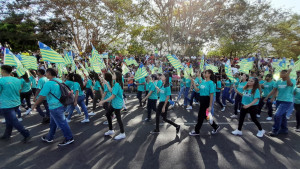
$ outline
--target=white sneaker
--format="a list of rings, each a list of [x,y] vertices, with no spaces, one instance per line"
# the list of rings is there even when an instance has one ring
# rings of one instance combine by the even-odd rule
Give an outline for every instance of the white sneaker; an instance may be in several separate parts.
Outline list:
[[[175,103],[174,105],[170,105],[169,108],[170,109],[174,108]]]
[[[126,138],[126,137],[125,133],[121,133],[114,138],[116,140],[118,140]]]
[[[91,121],[89,119],[85,119],[80,122],[82,123],[89,123]]]
[[[104,121],[106,122],[103,122],[103,124],[108,125],[108,121]]]
[[[90,116],[94,116],[96,114],[93,112],[87,114]]]
[[[22,118],[18,118],[18,121],[21,122],[24,120]]]
[[[194,102],[194,104],[199,105],[199,102]]]
[[[289,120],[290,118],[290,116],[286,116],[286,119]]]
[[[230,117],[234,119],[238,118],[238,116],[236,115],[231,115]]]
[[[240,110],[237,110],[238,113],[240,113]]]
[[[262,117],[258,114],[255,116],[258,118]]]
[[[185,109],[188,110],[192,110],[192,106],[189,106]]]
[[[265,135],[265,130],[259,130],[256,136],[259,137],[263,137],[264,133]]]
[[[300,129],[295,129],[296,132],[300,132]]]
[[[232,132],[232,134],[237,136],[239,136],[237,135],[242,136],[242,131],[241,131],[237,129],[236,130]]]
[[[272,119],[272,117],[267,117],[266,120],[271,121]]]
[[[67,123],[70,123],[71,121],[72,120],[66,119]]]
[[[25,114],[27,115],[31,114],[31,110],[33,109],[29,108],[26,112]]]
[[[220,110],[223,112],[224,112],[226,108],[224,107]]]
[[[6,123],[6,120],[4,119],[0,122],[2,123]]]
[[[105,135],[106,136],[113,135],[115,133],[114,130],[110,130],[106,132]]]

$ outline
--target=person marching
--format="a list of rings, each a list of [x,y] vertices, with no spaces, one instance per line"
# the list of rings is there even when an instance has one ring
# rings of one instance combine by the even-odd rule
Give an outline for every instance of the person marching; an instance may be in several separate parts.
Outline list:
[[[158,78],[157,78],[156,74],[152,74],[151,77],[151,81],[149,83],[149,92],[146,97],[142,99],[142,102],[145,102],[148,98],[147,107],[147,113],[148,111],[147,118],[143,121],[150,122],[151,120],[151,112],[152,110],[156,112],[157,111],[156,107],[157,99],[158,99],[156,87],[157,82]],[[149,76],[148,78],[150,78]]]
[[[149,133],[154,134],[155,134],[160,132],[159,127],[160,116],[162,116],[164,121],[172,125],[176,128],[176,133],[177,135],[180,129],[180,125],[177,124],[168,119],[167,120],[167,115],[169,104],[169,99],[171,94],[171,90],[169,84],[169,75],[168,73],[164,73],[166,74],[160,76],[160,78],[163,83],[163,84],[160,88],[156,86],[156,89],[159,93],[159,104],[156,110],[156,128],[152,131]],[[153,90],[153,87],[152,88]]]
[[[22,88],[20,96],[21,101],[21,103],[23,99],[25,99],[27,104],[26,111],[26,115],[32,114],[31,113],[31,99],[30,101],[32,93],[31,86],[31,82],[28,76],[27,72],[24,72],[26,73],[22,76],[21,77],[21,84]]]
[[[112,89],[111,86],[113,86],[113,82],[111,73],[108,73],[108,72],[104,74],[104,79],[102,78],[100,79],[102,83],[102,84],[104,87],[104,91],[103,96],[101,101],[105,100],[111,97],[112,93]],[[110,101],[103,103],[103,107],[107,114],[109,112],[110,104],[111,106],[111,101]],[[108,121],[106,121],[102,124],[108,124]],[[116,118],[114,117],[116,116],[112,115],[112,119]]]
[[[185,109],[188,110],[192,110],[192,106],[195,98],[196,102],[200,101],[199,100],[199,93],[194,89],[196,88],[194,88],[191,94],[191,96],[189,100],[190,100],[189,104],[191,104]],[[201,71],[200,70],[197,72],[197,76],[194,81],[196,85],[197,89],[198,87],[201,83],[203,79],[202,79],[201,75]]]
[[[257,134],[255,135],[258,137],[263,137],[265,130],[262,129],[261,125],[257,119],[256,115],[258,111],[258,106],[260,97],[259,84],[258,79],[256,78],[252,78],[248,80],[247,85],[246,84],[244,88],[242,93],[237,90],[235,86],[234,88],[235,92],[242,96],[242,107],[239,120],[238,129],[237,129],[231,133],[234,135],[242,135],[242,131],[241,131],[246,114],[249,113],[251,117],[252,120],[258,128],[259,130]]]
[[[231,82],[231,81],[226,75],[225,78],[226,79],[225,82],[223,82],[224,89],[222,95],[222,103],[224,107],[223,108],[221,111],[225,111],[226,107],[226,100],[227,100],[231,103],[233,104],[235,102],[231,99],[230,98],[230,93],[232,89],[232,86],[233,82]]]
[[[86,90],[85,88],[86,94],[86,103],[85,103],[87,107],[88,105],[89,98],[90,96],[92,100],[94,97],[92,89],[93,83],[92,79],[93,81],[92,74],[89,74],[89,79],[87,81],[85,87],[86,85]]]
[[[239,113],[241,108],[242,96],[238,94],[237,94],[235,98],[234,113],[235,114],[229,117],[234,118],[238,118],[237,114]],[[241,78],[237,86],[237,91],[240,91],[238,92],[243,93],[243,89],[245,85],[246,86],[249,79],[249,75],[245,74],[244,73],[241,77]]]
[[[260,117],[261,111],[265,103],[264,100],[266,96],[268,96],[269,93],[273,90],[275,82],[274,82],[272,78],[272,74],[267,74],[265,78],[266,81],[261,85],[262,93],[262,97],[259,104],[259,110],[257,115],[259,116],[257,117]],[[272,106],[272,102],[270,101],[272,97],[271,95],[270,99],[269,97],[266,103],[268,110],[268,117],[265,119],[269,121],[272,120],[272,113],[273,109]]]
[[[11,77],[10,75],[12,71],[12,67],[7,65],[2,65],[1,68],[1,73],[2,77],[0,79],[0,109],[1,115],[2,113],[5,118],[6,126],[5,131],[2,137],[1,136],[1,140],[6,140],[10,138],[11,136],[13,127],[17,129],[23,136],[24,137],[22,141],[26,144],[31,138],[29,131],[25,129],[23,125],[19,122],[16,116],[16,110],[20,108],[19,107],[21,103],[20,99],[21,81],[15,77]]]
[[[222,88],[222,84],[220,80],[220,76],[216,76],[217,83],[216,84],[216,103],[217,103],[221,106],[222,110],[224,106],[223,105],[220,100],[220,97]]]
[[[199,108],[197,123],[194,130],[190,132],[189,131],[189,135],[194,136],[199,135],[204,119],[206,119],[206,114],[207,108],[210,113],[213,105],[213,102],[215,90],[215,85],[213,81],[214,80],[215,80],[214,74],[212,70],[208,69],[209,70],[206,70],[204,74],[205,80],[204,79],[198,88],[193,80],[192,82],[192,86],[193,85],[196,91],[200,93],[199,102],[200,100],[200,110]],[[221,127],[214,122],[216,121],[211,121],[213,122],[209,124],[213,127],[212,134],[216,134],[220,128]]]
[[[92,110],[94,110],[90,113],[88,114],[91,116],[92,116],[96,114],[95,111],[96,113],[96,105],[99,99],[100,101],[101,99],[102,94],[103,96],[103,91],[101,86],[100,81],[98,74],[95,73],[94,75],[95,83],[93,90],[94,89],[93,107]]]
[[[112,78],[115,82],[112,89],[112,95],[108,98],[104,100],[100,101],[99,105],[101,106],[105,103],[111,101],[112,101],[108,111],[106,114],[109,126],[109,132],[108,130],[105,134],[105,136],[113,135],[115,132],[112,127],[112,117],[111,117],[113,112],[115,113],[120,129],[120,134],[114,138],[117,140],[124,139],[126,136],[124,130],[123,123],[122,121],[120,112],[123,106],[123,90],[122,73],[118,71],[116,71]]]
[[[144,102],[142,102],[142,95],[145,90],[145,87],[146,81],[144,76],[143,78],[139,79],[136,84],[138,86],[137,88],[138,92],[137,93],[137,97],[139,101],[139,107],[143,107],[144,106]]]
[[[296,111],[296,127],[295,131],[298,132],[300,132],[300,78],[298,78],[297,81],[297,85],[294,91],[294,107]]]

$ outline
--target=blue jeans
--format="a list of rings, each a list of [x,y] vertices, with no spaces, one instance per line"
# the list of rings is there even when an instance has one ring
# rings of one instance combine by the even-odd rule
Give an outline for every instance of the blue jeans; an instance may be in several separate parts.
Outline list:
[[[234,102],[231,98],[230,100],[230,96],[229,92],[230,88],[229,87],[225,87],[222,94],[222,102],[225,107],[226,105],[226,100],[227,100],[231,103],[233,104]]]
[[[48,104],[46,100],[42,100],[44,101],[39,105],[36,107],[36,109],[41,116],[44,117],[50,117],[50,113]],[[46,110],[46,113],[43,113],[45,112],[41,109],[40,105],[43,104]]]
[[[184,106],[187,106],[188,102],[190,102],[190,99],[188,98],[190,87],[186,87],[184,93]]]
[[[234,98],[235,95],[235,91],[233,90],[232,90],[230,95],[230,99],[233,100],[234,100],[235,96]]]
[[[5,117],[6,123],[6,127],[5,131],[3,135],[5,137],[9,137],[11,136],[13,127],[17,129],[24,137],[28,137],[30,135],[29,131],[24,128],[23,126],[18,120],[16,116],[16,110],[19,109],[19,106],[12,108],[8,108],[0,109],[1,113]]]
[[[82,109],[85,115],[85,119],[89,119],[89,117],[87,109],[85,103],[84,104],[85,95],[81,95],[83,96],[78,96],[77,103]],[[75,107],[72,103],[70,106],[68,117],[69,121],[71,119],[73,112],[75,108]]]
[[[279,132],[285,133],[288,132],[287,123],[286,115],[288,110],[292,104],[292,102],[278,101],[276,101],[276,106],[277,108],[274,117],[274,124],[272,128],[273,133],[278,134],[279,134]]]
[[[16,107],[15,111],[17,114],[19,119],[20,117],[21,119],[21,112],[19,107],[20,106]]]
[[[214,114],[214,105],[216,98],[214,95],[213,100],[211,110],[212,117]]]
[[[93,100],[93,93],[91,89],[89,88],[87,88],[86,91],[86,107],[88,104],[88,100],[90,96]]]
[[[179,92],[178,95],[176,102],[177,100],[177,103],[180,99],[182,94],[184,94],[185,88],[186,87],[181,87]]]
[[[57,126],[61,129],[65,138],[65,139],[69,140],[69,139],[73,138],[72,133],[69,126],[67,122],[64,113],[64,109],[65,109],[62,105],[61,107],[54,109],[50,110],[50,130],[47,136],[48,139],[51,140],[53,139],[57,128]]]
[[[287,115],[285,116],[290,117],[291,117],[292,114],[294,110],[294,101],[287,111]]]
[[[131,92],[130,87],[133,86],[133,91],[136,87],[137,86],[133,83],[134,84],[128,84],[128,92],[130,93]]]

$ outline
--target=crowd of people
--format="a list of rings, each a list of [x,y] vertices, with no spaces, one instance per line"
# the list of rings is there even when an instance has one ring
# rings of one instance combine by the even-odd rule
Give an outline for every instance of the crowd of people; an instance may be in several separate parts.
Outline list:
[[[70,69],[67,74],[59,78],[55,64],[49,68],[44,62],[40,62],[40,58],[37,59],[39,66],[38,70],[30,70],[20,77],[14,72],[14,68],[8,65],[1,65],[0,92],[0,111],[5,120],[1,121],[7,125],[1,139],[6,140],[11,137],[12,129],[16,128],[24,137],[23,142],[28,142],[34,133],[30,133],[20,122],[22,121],[21,106],[25,111],[24,115],[29,115],[36,110],[41,118],[41,123],[50,125],[49,133],[42,137],[42,141],[49,143],[53,142],[56,130],[60,128],[65,138],[58,146],[64,146],[74,142],[72,131],[68,124],[72,121],[73,112],[85,113],[81,123],[90,123],[90,117],[95,115],[104,109],[107,120],[103,123],[108,125],[108,131],[104,133],[105,136],[114,135],[112,120],[116,118],[121,132],[113,138],[117,140],[126,138],[122,117],[122,112],[127,112],[125,90],[129,93],[136,92],[140,110],[146,106],[147,114],[146,123],[152,121],[151,116],[153,110],[156,114],[155,120],[156,126],[150,133],[155,134],[160,132],[159,124],[161,118],[176,128],[176,133],[180,133],[180,125],[168,119],[168,111],[176,106],[182,106],[188,110],[196,109],[196,104],[200,105],[198,112],[197,123],[193,130],[188,133],[192,136],[199,135],[203,122],[217,113],[215,107],[220,107],[221,111],[225,111],[229,103],[235,107],[230,117],[239,121],[237,130],[231,131],[233,135],[241,136],[243,124],[247,114],[258,128],[257,137],[264,137],[265,131],[258,120],[265,103],[268,110],[268,121],[274,120],[273,126],[269,133],[270,137],[288,133],[287,121],[291,116],[294,109],[296,110],[296,131],[300,133],[300,79],[294,79],[290,78],[291,69],[280,71],[280,79],[274,79],[272,69],[272,58],[255,58],[253,69],[248,74],[239,72],[238,59],[231,59],[232,72],[234,76],[234,81],[225,74],[224,67],[227,58],[212,59],[206,58],[205,62],[218,66],[218,73],[214,73],[211,69],[201,70],[199,60],[195,57],[181,59],[183,66],[193,67],[195,74],[187,77],[182,71],[174,69],[165,57],[151,56],[151,57],[136,59],[139,63],[143,63],[147,67],[148,75],[136,80],[134,77],[138,67],[133,65],[129,66],[130,71],[122,75],[122,64],[125,64],[122,57],[116,57],[112,59],[105,59],[106,67],[100,74],[90,71],[88,76],[83,77]],[[211,134],[216,134],[221,127],[214,118],[210,118],[208,123],[213,127]],[[75,61],[79,69],[84,64],[86,59],[81,58]],[[163,68],[161,72],[151,70],[154,66]],[[92,104],[92,111],[88,112],[88,104]],[[174,89],[179,86],[178,94],[174,94]],[[73,98],[71,105],[66,98]],[[266,68],[270,69],[266,75]]]

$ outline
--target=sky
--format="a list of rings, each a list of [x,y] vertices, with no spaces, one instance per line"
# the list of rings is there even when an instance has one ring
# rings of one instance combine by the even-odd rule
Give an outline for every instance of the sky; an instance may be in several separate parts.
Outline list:
[[[267,0],[270,1],[273,7],[276,8],[290,9],[294,12],[300,14],[300,0]],[[266,0],[261,0],[262,2]]]

